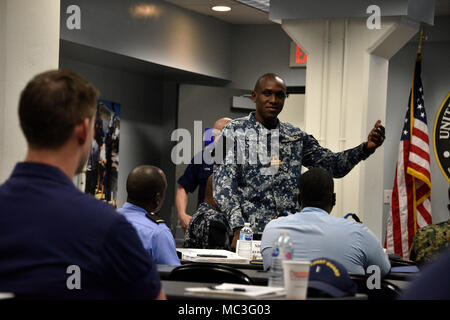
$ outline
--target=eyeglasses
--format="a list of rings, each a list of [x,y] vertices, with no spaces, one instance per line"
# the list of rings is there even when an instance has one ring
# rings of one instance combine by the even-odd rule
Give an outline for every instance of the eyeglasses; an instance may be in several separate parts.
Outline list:
[[[288,96],[285,92],[281,91],[274,92],[270,90],[265,90],[261,92],[265,97],[269,98],[270,97],[274,94],[276,98],[282,100],[288,97]]]

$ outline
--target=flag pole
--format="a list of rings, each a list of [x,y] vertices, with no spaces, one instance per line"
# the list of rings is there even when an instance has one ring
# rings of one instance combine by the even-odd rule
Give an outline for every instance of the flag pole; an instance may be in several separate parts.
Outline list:
[[[428,35],[427,37],[424,33],[424,29],[423,25],[421,25],[419,39],[418,49],[417,54],[420,55],[421,55],[423,43],[423,40],[428,40]]]
[[[416,63],[414,70],[414,72],[411,89],[410,112],[410,139],[412,140],[413,131],[414,123],[414,102],[416,98],[414,95],[415,90],[414,86],[415,82],[416,71],[417,63],[422,60],[421,53],[422,52],[423,40],[425,39],[424,32],[424,28],[422,24],[420,28],[418,48],[417,52]],[[415,178],[413,177],[412,181],[413,185],[413,207],[414,229],[414,235],[417,231],[417,215],[416,188]]]

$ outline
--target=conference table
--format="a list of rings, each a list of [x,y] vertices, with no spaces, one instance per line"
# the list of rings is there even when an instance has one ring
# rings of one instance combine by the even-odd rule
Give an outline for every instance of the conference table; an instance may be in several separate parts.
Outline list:
[[[195,287],[202,288],[213,285],[218,285],[219,283],[214,284],[212,283],[188,282],[182,281],[178,281],[162,280],[162,285],[164,289],[166,295],[169,300],[250,300],[256,299],[251,297],[245,296],[235,295],[231,296],[225,295],[213,295],[205,293],[193,293],[186,291],[186,288],[191,288]],[[272,299],[284,299],[284,297],[272,297]],[[265,299],[269,299],[265,297],[260,297],[255,300]]]
[[[242,295],[223,295],[219,294],[213,295],[209,293],[193,293],[186,291],[186,288],[191,288],[195,287],[202,288],[213,285],[217,285],[219,284],[193,282],[162,280],[162,285],[168,300],[241,300],[245,301],[252,300],[286,300],[285,295],[251,297]],[[331,298],[324,297],[318,298],[309,298],[306,300],[367,300],[367,295],[358,293],[356,295],[351,297]]]
[[[268,285],[269,273],[262,268],[246,265],[229,264],[225,264],[225,265],[233,267],[241,271],[249,276],[253,280],[256,285]],[[409,285],[409,284],[419,273],[392,272],[385,276],[384,280],[388,281],[396,286],[402,290],[406,289]],[[176,266],[166,265],[157,265],[158,270],[161,280],[168,280],[171,272]],[[350,274],[350,277],[357,277],[357,275]]]
[[[157,265],[158,271],[167,296],[170,299],[242,299],[249,299],[249,297],[243,297],[235,296],[231,298],[222,296],[218,297],[209,295],[202,295],[197,293],[193,294],[186,291],[185,288],[192,287],[205,287],[213,284],[209,283],[190,282],[178,281],[170,281],[169,278],[171,271],[177,266],[163,265]],[[393,272],[382,279],[385,284],[389,284],[401,291],[403,291],[409,286],[411,282],[417,275],[417,273],[411,273]],[[267,286],[269,277],[270,276],[269,272],[262,270],[262,268],[255,269],[253,265],[251,267],[240,265],[236,265],[237,269],[246,274],[252,279],[255,285]],[[367,299],[367,294],[357,294],[357,297],[346,297],[341,299],[351,299],[355,300]],[[350,274],[350,276],[354,281],[358,280],[361,285],[361,276]],[[276,300],[285,299],[285,297],[277,297],[267,298]]]

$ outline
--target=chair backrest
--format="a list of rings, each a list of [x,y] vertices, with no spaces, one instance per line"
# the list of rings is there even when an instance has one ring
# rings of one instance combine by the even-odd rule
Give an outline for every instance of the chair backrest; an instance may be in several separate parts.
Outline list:
[[[187,264],[179,266],[173,269],[168,278],[168,280],[195,282],[220,283],[254,284],[251,278],[240,270],[230,267],[222,265],[205,263],[197,263],[193,264]]]
[[[371,289],[368,288],[367,283],[368,276],[362,275],[358,275],[352,274],[351,279],[357,284],[358,288],[358,293],[362,293],[367,294],[369,300],[375,299],[376,300],[394,300],[398,297],[401,292],[400,288],[387,280],[381,278],[380,284],[380,288],[378,289],[375,288]]]

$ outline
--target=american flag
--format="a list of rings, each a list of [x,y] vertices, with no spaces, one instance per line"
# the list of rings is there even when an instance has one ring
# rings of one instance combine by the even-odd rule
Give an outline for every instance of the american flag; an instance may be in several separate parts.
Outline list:
[[[432,223],[431,212],[431,186],[429,144],[426,113],[425,111],[423,89],[421,78],[421,58],[420,53],[417,57],[409,100],[400,141],[398,157],[390,210],[387,221],[386,236],[386,248],[388,253],[396,253],[405,259],[409,259],[409,251],[416,231],[424,226]]]

